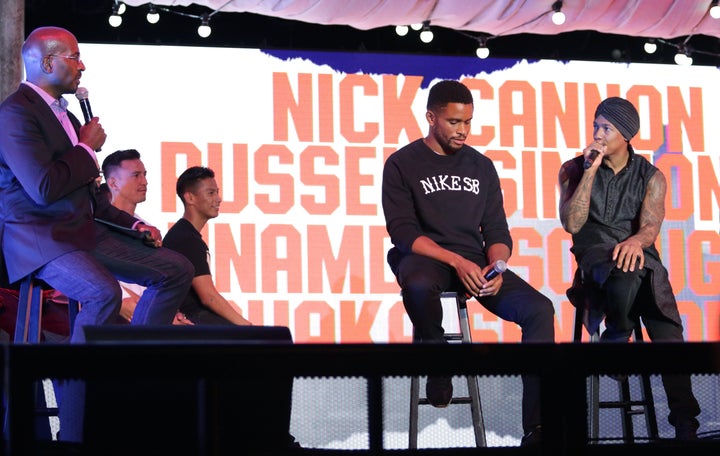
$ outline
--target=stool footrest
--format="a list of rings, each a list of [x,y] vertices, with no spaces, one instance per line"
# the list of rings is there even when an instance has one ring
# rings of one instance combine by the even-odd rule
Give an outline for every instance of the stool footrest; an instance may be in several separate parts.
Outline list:
[[[646,407],[646,403],[642,401],[633,401],[629,402],[621,401],[609,401],[605,402],[601,402],[597,405],[601,408],[632,408],[636,411],[635,407],[643,408]],[[644,413],[644,410],[639,410],[638,413]]]
[[[456,397],[454,396],[449,404],[449,405],[456,404],[468,404],[472,403],[472,398],[466,396],[464,397]],[[418,401],[418,405],[431,405],[427,398],[419,398]]]
[[[616,440],[621,440],[626,443],[632,443],[637,440],[653,441],[659,438],[657,419],[655,414],[653,393],[649,375],[638,375],[641,400],[632,400],[629,377],[621,378],[616,378],[619,387],[618,394],[619,400],[611,401],[600,400],[600,379],[598,375],[591,375],[588,380],[588,406],[589,412],[588,416],[589,422],[588,442],[594,442]],[[600,409],[618,409],[621,418],[622,434],[622,439],[599,438],[600,430]],[[635,437],[633,419],[635,415],[644,415],[648,438]],[[583,309],[575,309],[574,342],[580,342],[583,328]],[[635,323],[633,334],[635,342],[643,342],[641,323],[638,319]],[[590,335],[590,343],[596,343],[600,341],[600,335],[597,331]]]

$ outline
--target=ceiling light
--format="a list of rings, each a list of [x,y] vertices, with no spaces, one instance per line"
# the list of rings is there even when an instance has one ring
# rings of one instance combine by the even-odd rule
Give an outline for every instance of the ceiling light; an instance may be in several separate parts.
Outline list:
[[[644,43],[644,51],[649,54],[651,54],[655,53],[657,49],[657,45],[655,40],[654,39],[650,39]]]
[[[411,26],[410,26],[413,30],[418,31],[422,29],[423,27],[423,23],[414,23],[416,24],[411,24]]]
[[[159,14],[156,9],[155,5],[151,4],[149,6],[149,10],[146,16],[147,21],[152,24],[156,24],[159,20],[160,18]]]
[[[430,43],[433,40],[434,36],[432,31],[430,28],[430,21],[425,21],[422,26],[422,30],[420,34],[420,38],[422,42],[426,43]]]
[[[688,48],[684,46],[680,46],[677,53],[674,58],[675,64],[683,66],[688,66],[692,65],[693,61],[691,56],[691,52]]]
[[[109,25],[113,27],[119,27],[122,23],[122,17],[117,14],[113,14],[109,16],[108,21]]]
[[[406,36],[409,31],[409,27],[406,25],[398,25],[395,27],[395,31],[398,36]]]
[[[478,47],[476,50],[476,54],[478,58],[483,59],[487,58],[489,56],[490,52],[489,48],[487,46],[487,42],[486,38],[482,37],[478,37]]]
[[[201,18],[201,24],[197,30],[199,36],[203,38],[209,37],[212,31],[212,30],[209,24],[210,19],[208,14],[203,14]]]
[[[711,5],[709,12],[712,18],[716,19],[720,19],[720,6],[718,0],[712,0]]]
[[[119,27],[122,23],[122,18],[119,11],[120,11],[120,7],[121,6],[116,3],[115,3],[112,8],[112,12],[108,19],[109,24],[113,27]]]
[[[123,15],[124,14],[126,10],[126,6],[125,3],[121,2],[118,4],[117,0],[115,2],[116,7],[117,6],[118,6],[118,10],[117,14],[119,15]]]
[[[551,17],[552,21],[556,25],[563,25],[566,19],[565,14],[561,11],[563,3],[563,0],[558,0],[553,3],[552,7],[553,13]]]

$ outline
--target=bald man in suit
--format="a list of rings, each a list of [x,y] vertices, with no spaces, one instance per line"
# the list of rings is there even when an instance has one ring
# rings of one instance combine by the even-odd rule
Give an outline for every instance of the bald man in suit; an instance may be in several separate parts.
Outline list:
[[[133,324],[170,324],[179,305],[188,292],[194,273],[193,267],[183,256],[161,246],[161,236],[159,230],[112,206],[107,198],[97,198],[98,162],[95,152],[105,143],[106,135],[97,117],[82,125],[66,108],[67,102],[62,95],[76,92],[85,68],[75,36],[67,30],[56,27],[41,27],[30,33],[22,47],[22,53],[27,79],[0,104],[0,237],[9,283],[16,283],[31,274],[65,295],[81,302],[81,310],[77,316],[71,342],[84,343],[83,326],[115,323],[120,308],[122,295],[118,280],[145,285],[147,289],[137,307]],[[114,223],[131,233],[149,232],[155,246],[146,245],[135,237],[111,230],[97,219]],[[81,439],[81,429],[61,421],[61,434],[69,440]]]
[[[135,312],[134,324],[170,324],[179,304],[188,291],[194,272],[192,266],[183,256],[161,247],[161,236],[159,230],[112,206],[107,198],[97,198],[98,161],[94,151],[100,149],[107,137],[97,117],[83,125],[70,113],[52,105],[65,104],[62,95],[75,92],[85,67],[81,59],[77,40],[68,30],[54,27],[42,27],[31,33],[21,49],[28,79],[0,105],[0,192],[2,223],[2,248],[10,283],[15,282],[32,273],[57,290],[81,302],[82,308],[76,320],[73,342],[83,342],[82,326],[113,322],[120,308],[121,294],[117,279],[149,287]],[[114,232],[93,219],[108,221],[132,231],[149,232],[157,248],[148,247],[137,239]],[[63,128],[63,120],[70,123],[69,128]]]

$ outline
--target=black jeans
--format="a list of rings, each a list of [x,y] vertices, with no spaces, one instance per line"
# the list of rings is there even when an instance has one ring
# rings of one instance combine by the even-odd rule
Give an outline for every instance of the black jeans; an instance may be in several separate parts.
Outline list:
[[[683,327],[663,315],[651,300],[638,300],[637,297],[644,280],[648,277],[647,269],[624,272],[620,269],[614,268],[601,288],[604,298],[606,316],[605,321],[606,328],[601,335],[601,342],[628,342],[636,323],[641,318],[651,340],[659,342],[683,342]],[[691,377],[687,375],[669,375],[661,375],[670,411],[668,421],[673,425],[682,420],[694,419],[701,412],[698,403],[692,392]]]
[[[444,291],[466,292],[453,268],[445,264],[421,255],[410,254],[401,258],[397,265],[392,265],[401,288],[404,306],[414,326],[417,342],[432,343],[444,343],[442,323],[442,308],[439,295]],[[504,320],[515,322],[522,328],[522,343],[543,342],[554,342],[554,308],[551,300],[543,295],[511,271],[507,270],[503,275],[503,284],[498,294],[494,296],[477,298],[478,302],[491,312]],[[527,433],[540,423],[540,382],[537,376],[523,375],[523,429]],[[482,265],[479,258],[468,258]]]

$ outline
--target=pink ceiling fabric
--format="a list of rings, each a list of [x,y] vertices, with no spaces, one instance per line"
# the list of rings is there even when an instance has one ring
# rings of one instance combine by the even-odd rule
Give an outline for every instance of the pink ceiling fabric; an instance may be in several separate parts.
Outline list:
[[[193,0],[154,0],[150,2],[142,0],[122,0],[129,6],[138,6],[151,3],[168,7],[177,6],[202,5],[220,12],[243,12],[324,25],[348,25],[363,31],[386,26],[412,24],[430,20],[432,25],[467,32],[478,32],[499,36],[523,33],[540,34],[553,34],[581,30],[594,30],[602,33],[670,39],[691,35],[704,35],[720,37],[720,19],[714,19],[708,13],[711,0],[565,0],[562,9],[566,16],[565,24],[557,26],[551,20],[553,0]]]

